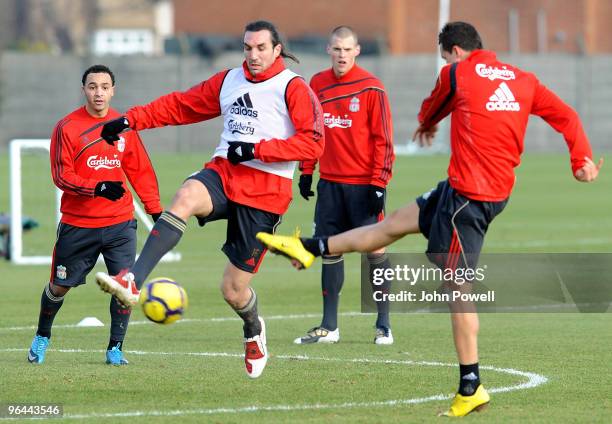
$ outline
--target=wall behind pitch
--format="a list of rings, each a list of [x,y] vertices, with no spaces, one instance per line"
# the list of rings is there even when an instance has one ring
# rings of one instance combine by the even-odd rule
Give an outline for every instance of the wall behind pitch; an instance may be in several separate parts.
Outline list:
[[[226,68],[239,65],[243,59],[240,53],[224,55],[213,62],[194,57],[121,57],[87,58],[68,56],[25,54],[7,52],[0,56],[0,150],[4,151],[11,138],[49,138],[56,122],[83,103],[81,88],[81,76],[84,69],[95,63],[107,64],[116,73],[116,87],[112,106],[122,112],[132,105],[145,104],[161,95],[177,90],[184,90]],[[541,81],[554,90],[580,113],[592,143],[597,151],[612,150],[609,135],[612,129],[612,56],[583,57],[568,55],[520,55],[513,57],[501,57],[527,70],[535,72]],[[394,118],[395,144],[407,143],[416,127],[416,116],[422,99],[429,94],[435,81],[435,58],[432,54],[388,57],[364,57],[359,60],[360,65],[379,76],[386,86]],[[218,141],[222,126],[221,118],[188,126],[155,129],[142,132],[143,139],[151,151],[211,151]],[[528,151],[567,151],[562,138],[538,118],[534,116],[529,125],[525,144]],[[288,62],[293,69],[309,79],[314,73],[329,66],[329,59],[325,56],[300,55],[301,64]]]

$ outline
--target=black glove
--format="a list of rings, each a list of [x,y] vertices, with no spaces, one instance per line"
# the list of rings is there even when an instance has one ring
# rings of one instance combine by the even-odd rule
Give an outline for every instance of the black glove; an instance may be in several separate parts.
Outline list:
[[[126,130],[126,129],[130,128],[128,119],[124,116],[107,122],[102,128],[101,137],[109,144],[114,146],[114,141],[119,140],[119,134]]]
[[[253,143],[234,141],[230,141],[232,142],[228,142],[229,146],[227,158],[232,164],[236,165],[236,164],[254,159],[255,150],[255,146]]]
[[[151,217],[154,223],[155,222],[159,219],[160,215],[161,217],[162,212],[157,212],[159,213],[154,213],[150,214]]]
[[[123,187],[123,182],[119,181],[100,181],[96,186],[94,192],[94,197],[103,197],[108,199],[112,201],[115,201],[121,198],[125,192],[125,190]]]
[[[315,193],[312,190],[312,174],[301,174],[300,177],[298,187],[299,185],[300,194],[304,199],[308,201],[310,197],[314,197]]]
[[[384,209],[385,201],[386,189],[374,185],[370,185],[368,193],[369,205],[369,210],[371,215],[377,215],[381,213]]]

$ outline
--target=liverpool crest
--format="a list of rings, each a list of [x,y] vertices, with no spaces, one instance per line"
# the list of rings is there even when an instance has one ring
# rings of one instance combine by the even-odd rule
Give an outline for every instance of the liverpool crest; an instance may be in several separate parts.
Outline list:
[[[56,276],[58,279],[65,280],[67,277],[67,270],[65,266],[59,265],[58,265],[56,269]]]

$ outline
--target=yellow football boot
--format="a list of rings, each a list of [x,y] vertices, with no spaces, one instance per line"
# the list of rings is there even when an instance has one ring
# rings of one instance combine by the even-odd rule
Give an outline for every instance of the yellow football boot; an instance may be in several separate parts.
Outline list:
[[[276,235],[263,232],[256,233],[256,238],[269,248],[271,252],[279,254],[298,261],[304,269],[310,267],[314,261],[315,257],[312,253],[305,249],[299,237],[300,233],[297,229],[293,236],[288,236]]]
[[[439,416],[459,417],[467,415],[474,411],[479,411],[485,408],[488,404],[490,400],[490,396],[481,384],[473,395],[469,396],[464,396],[458,393],[455,396],[448,411],[439,414]]]

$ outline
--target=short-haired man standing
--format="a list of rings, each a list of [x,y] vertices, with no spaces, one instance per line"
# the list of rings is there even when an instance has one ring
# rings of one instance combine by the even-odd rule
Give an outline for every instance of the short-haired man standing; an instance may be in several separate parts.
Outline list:
[[[61,202],[62,217],[58,227],[49,282],[42,294],[38,328],[28,354],[28,362],[43,363],[51,335],[53,320],[63,303],[65,294],[72,288],[84,284],[87,275],[95,265],[101,253],[109,272],[114,274],[134,263],[136,251],[136,225],[132,194],[124,188],[126,177],[155,221],[162,212],[156,175],[137,131],[123,134],[114,146],[110,146],[99,137],[104,123],[121,115],[109,105],[114,94],[115,78],[111,70],[104,65],[94,65],[85,71],[82,78],[82,90],[87,103],[58,122],[53,132],[50,149],[51,172],[55,185],[63,191]],[[131,308],[123,306],[113,295],[110,302],[111,327],[109,345],[106,353],[107,363],[115,365],[128,364],[121,351],[131,312]]]
[[[391,114],[384,86],[378,79],[355,63],[360,51],[357,33],[348,26],[339,26],[332,31],[327,48],[332,64],[330,68],[314,75],[309,83],[322,105],[324,116],[326,147],[319,161],[320,179],[317,186],[317,197],[314,220],[314,236],[333,235],[361,226],[375,223],[383,219],[387,184],[391,178],[394,157]],[[323,317],[320,325],[309,330],[305,335],[294,340],[295,344],[326,343],[337,343],[340,337],[337,319],[339,299],[344,280],[344,264],[342,255],[324,255],[321,280],[323,302]],[[377,302],[378,314],[375,326],[374,342],[379,345],[388,345],[394,343],[389,318],[388,302]],[[313,173],[316,164],[314,160],[301,162],[300,193],[307,200],[314,195],[312,188]],[[371,271],[389,266],[385,248],[367,253]],[[388,283],[381,288],[388,290]]]

